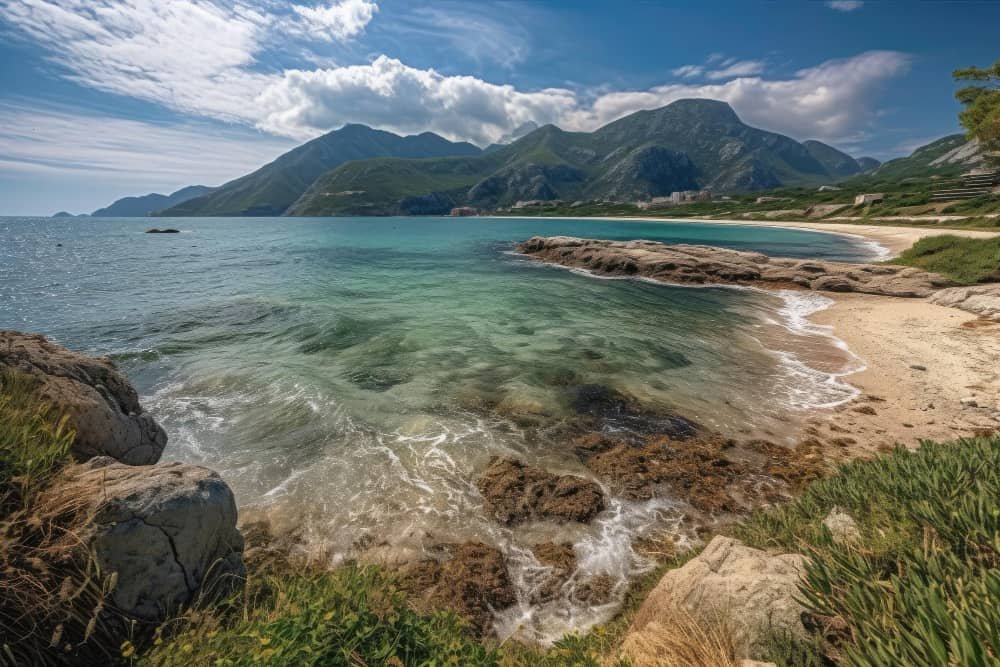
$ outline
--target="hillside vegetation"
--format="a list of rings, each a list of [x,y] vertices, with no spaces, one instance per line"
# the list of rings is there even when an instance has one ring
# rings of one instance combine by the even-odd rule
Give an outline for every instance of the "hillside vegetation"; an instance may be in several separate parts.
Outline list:
[[[942,235],[921,239],[895,259],[891,263],[917,267],[944,275],[961,284],[969,284],[988,281],[1000,283],[1000,236],[986,239],[967,238],[950,235]]]

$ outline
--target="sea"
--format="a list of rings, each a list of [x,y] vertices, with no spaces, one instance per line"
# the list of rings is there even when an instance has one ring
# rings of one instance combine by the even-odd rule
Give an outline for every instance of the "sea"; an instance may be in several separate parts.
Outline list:
[[[762,226],[590,219],[457,218],[0,218],[0,327],[41,333],[74,350],[111,357],[138,389],[143,405],[170,435],[163,457],[217,469],[234,490],[242,515],[297,532],[306,546],[334,563],[362,556],[374,547],[387,561],[424,558],[432,545],[476,539],[505,552],[520,603],[495,615],[497,633],[545,642],[605,620],[618,608],[630,581],[652,565],[631,547],[635,538],[675,531],[679,542],[698,539],[681,528],[684,504],[666,494],[639,503],[610,494],[608,506],[591,524],[500,526],[486,511],[475,480],[493,456],[514,457],[554,472],[590,476],[565,435],[579,417],[573,397],[580,386],[599,386],[626,397],[646,414],[678,414],[712,431],[792,444],[797,424],[813,411],[851,399],[856,391],[844,379],[861,364],[828,329],[812,324],[807,317],[831,302],[817,293],[722,287],[680,287],[633,279],[607,279],[535,262],[513,253],[517,243],[537,234],[722,246],[779,256],[851,261],[876,259],[881,249],[857,237]],[[543,604],[531,603],[542,567],[530,547],[543,541],[569,542],[579,565],[563,595]],[[602,605],[579,601],[571,583],[610,576],[614,594]],[[178,228],[180,234],[145,234],[152,226]]]

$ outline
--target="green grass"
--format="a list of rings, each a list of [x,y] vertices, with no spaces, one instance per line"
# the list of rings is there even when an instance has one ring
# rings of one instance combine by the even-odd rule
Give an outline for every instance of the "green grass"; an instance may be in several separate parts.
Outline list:
[[[989,280],[1000,280],[1000,236],[986,239],[965,238],[952,235],[942,235],[921,239],[895,259],[891,263],[917,267],[941,274],[961,284],[970,284]]]
[[[36,394],[36,383],[30,376],[5,368],[0,371],[0,521],[14,511],[28,507],[34,496],[70,458],[70,448],[75,434],[67,425],[66,419],[55,414]]]
[[[819,617],[841,619],[849,629],[840,642],[838,664],[874,667],[900,665],[918,667],[944,665],[996,665],[1000,650],[1000,505],[1000,436],[941,443],[924,442],[916,454],[901,448],[887,456],[872,461],[847,463],[833,477],[813,483],[799,499],[783,507],[757,512],[734,532],[752,546],[804,552],[810,557],[800,594],[807,608]],[[857,545],[835,544],[821,522],[835,505],[844,509],[858,521],[862,538]],[[808,664],[800,646],[795,649],[799,657],[784,664]]]

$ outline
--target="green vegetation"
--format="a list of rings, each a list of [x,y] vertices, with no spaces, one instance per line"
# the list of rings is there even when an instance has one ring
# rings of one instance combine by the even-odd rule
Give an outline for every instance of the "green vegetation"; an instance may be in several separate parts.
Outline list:
[[[66,419],[58,416],[36,396],[34,380],[30,376],[4,368],[0,373],[0,520],[6,519],[12,512],[29,507],[37,494],[70,458],[69,449],[75,435],[67,426]]]
[[[961,123],[968,131],[969,138],[977,138],[987,153],[987,159],[1000,166],[1000,59],[988,68],[971,67],[954,71],[953,76],[958,81],[975,81],[977,84],[967,86],[956,92],[956,97],[965,107],[959,117]]]
[[[890,263],[916,267],[941,274],[959,283],[966,284],[988,281],[1000,281],[1000,236],[985,239],[967,238],[950,235],[922,238]]]
[[[802,592],[803,603],[821,619],[840,619],[848,628],[827,643],[824,650],[839,654],[838,664],[874,667],[884,666],[993,665],[1000,654],[1000,636],[997,631],[1000,584],[1000,437],[993,436],[946,443],[924,442],[916,454],[902,448],[880,459],[847,463],[832,477],[813,483],[799,499],[787,505],[758,512],[735,530],[737,536],[756,547],[803,551],[810,557]],[[821,521],[835,506],[843,509],[858,521],[861,537],[858,544],[835,544]],[[816,651],[803,653],[803,644],[790,651],[786,642],[783,655],[796,657],[783,663],[790,665],[818,664]]]

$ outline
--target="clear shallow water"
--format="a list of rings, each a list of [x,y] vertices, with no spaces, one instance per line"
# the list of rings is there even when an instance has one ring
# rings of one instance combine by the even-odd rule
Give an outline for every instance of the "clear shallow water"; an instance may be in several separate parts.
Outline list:
[[[807,326],[802,316],[824,304],[816,295],[792,295],[784,299],[752,290],[671,287],[632,280],[603,280],[530,262],[508,253],[515,243],[536,234],[714,244],[778,255],[849,260],[871,257],[872,250],[852,238],[794,230],[698,224],[579,220],[460,219],[5,219],[0,220],[0,327],[44,332],[69,347],[114,357],[140,390],[144,404],[171,435],[164,458],[201,463],[219,470],[233,487],[244,513],[299,527],[338,558],[352,555],[359,543],[376,544],[390,557],[409,558],[435,542],[475,539],[497,544],[509,555],[523,603],[498,619],[499,630],[548,638],[604,619],[616,604],[595,608],[576,602],[570,585],[564,597],[540,609],[526,603],[541,571],[527,547],[535,541],[572,540],[581,564],[577,578],[610,573],[619,590],[645,563],[631,552],[630,538],[677,524],[681,510],[669,497],[635,504],[617,498],[591,527],[535,525],[509,530],[487,520],[474,482],[492,454],[514,455],[557,472],[585,473],[557,428],[575,418],[571,394],[579,385],[600,384],[630,396],[650,411],[673,411],[724,433],[751,432],[779,439],[798,409],[844,400],[852,391],[836,375],[847,360],[822,330]],[[182,229],[179,235],[144,235],[153,224]]]

